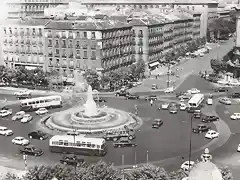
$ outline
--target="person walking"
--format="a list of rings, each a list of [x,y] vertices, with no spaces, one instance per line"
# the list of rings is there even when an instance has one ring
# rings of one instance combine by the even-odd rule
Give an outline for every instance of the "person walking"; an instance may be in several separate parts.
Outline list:
[[[150,100],[150,105],[153,106],[153,99]]]

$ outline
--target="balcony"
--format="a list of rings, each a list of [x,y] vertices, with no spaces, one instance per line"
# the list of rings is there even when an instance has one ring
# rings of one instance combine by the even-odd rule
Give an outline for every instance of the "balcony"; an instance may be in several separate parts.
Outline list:
[[[30,41],[28,40],[27,39],[26,44],[30,45]]]
[[[84,46],[81,48],[86,49],[88,48],[88,46]]]
[[[142,40],[141,42],[140,40],[138,43],[139,46],[142,46],[143,44]]]
[[[62,57],[66,58],[68,56],[66,54],[62,54]]]
[[[138,34],[138,37],[143,37],[143,34]]]
[[[52,38],[52,34],[50,33],[48,33],[47,36],[48,38]]]
[[[66,48],[66,44],[61,44],[62,49],[63,48]]]
[[[66,34],[62,34],[62,38],[66,39]]]
[[[71,48],[74,46],[71,44],[69,44],[68,47]]]
[[[72,39],[73,38],[73,34],[72,33],[68,35],[70,36],[68,38]]]
[[[56,67],[60,67],[60,63],[58,61],[56,64]]]
[[[14,36],[17,37],[18,35],[17,31],[16,33],[15,31]]]
[[[49,46],[47,47],[52,47],[52,43],[51,43],[47,45]]]
[[[69,58],[73,58],[73,54],[71,54],[70,53]]]
[[[91,49],[96,49],[96,46],[91,46]]]
[[[76,49],[80,49],[80,45],[76,45]]]
[[[54,55],[51,53],[49,53],[48,56],[51,57]]]
[[[22,40],[21,39],[20,44],[24,44],[24,40]]]
[[[60,57],[60,54],[55,54],[55,57]]]
[[[71,69],[74,69],[74,65],[70,64],[72,65],[69,65],[70,70]]]
[[[79,55],[74,56],[78,59],[82,58],[79,56],[81,55]]]
[[[65,68],[68,66],[66,64],[62,64],[62,67]]]
[[[91,60],[96,60],[96,55],[94,58],[92,55]]]
[[[6,38],[3,42],[5,45],[7,42]]]
[[[57,34],[56,33],[55,38],[60,38],[60,36],[61,35]]]
[[[58,43],[54,45],[56,46],[54,47],[59,48],[59,44]]]
[[[88,59],[88,57],[84,56],[83,59]]]
[[[43,43],[41,42],[39,42],[39,46],[43,46]]]

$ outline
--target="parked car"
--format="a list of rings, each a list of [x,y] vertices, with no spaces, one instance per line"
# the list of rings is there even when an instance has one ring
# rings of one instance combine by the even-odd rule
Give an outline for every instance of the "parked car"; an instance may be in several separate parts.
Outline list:
[[[175,89],[174,87],[168,87],[167,90],[166,88],[164,92],[167,93],[173,93]]]
[[[60,158],[60,163],[67,165],[76,166],[79,164],[81,164],[85,162],[84,159],[80,158],[79,158],[75,155],[68,154],[70,155],[63,156],[61,160]]]
[[[8,127],[0,126],[0,135],[9,136],[13,135],[13,131],[7,128]]]
[[[178,97],[183,95],[187,92],[178,92],[177,94],[176,92],[176,97]]]
[[[228,96],[230,98],[240,98],[240,93],[233,93]]]
[[[113,143],[113,146],[116,147],[135,147],[138,145],[134,142],[133,142],[130,140],[126,138],[121,138],[123,139],[120,139],[116,142]]]
[[[208,98],[206,102],[208,106],[209,105],[213,105],[213,99],[212,98]]]
[[[145,97],[145,100],[148,101],[152,100],[155,101],[157,100],[157,96],[155,95],[150,95],[147,97]]]
[[[201,118],[202,114],[201,112],[197,111],[196,113],[196,110],[193,114],[194,118]]]
[[[194,161],[186,161],[181,165],[181,169],[185,171],[188,171],[194,167],[195,163]]]
[[[153,123],[152,124],[152,128],[154,128],[158,129],[163,125],[163,121],[160,119],[155,119]]]
[[[20,111],[16,113],[12,118],[13,121],[21,120],[25,114],[25,112],[24,111]]]
[[[215,116],[206,116],[202,118],[202,122],[206,123],[215,122],[213,121],[218,121],[219,119],[219,117]]]
[[[157,90],[158,89],[158,85],[154,84],[152,84],[152,90]]]
[[[35,139],[44,140],[48,138],[47,134],[41,131],[37,130],[38,131],[33,131],[28,134],[28,137],[31,139]]]
[[[216,92],[228,92],[228,88],[226,87],[219,87],[214,90]]]
[[[23,145],[24,146],[29,144],[30,143],[29,140],[28,140],[23,137],[17,136],[19,137],[14,137],[16,138],[12,139],[12,143],[18,145]]]
[[[177,97],[180,99],[189,99],[193,96],[192,95],[191,93],[185,93]]]
[[[169,108],[169,112],[173,114],[176,114],[178,112],[178,108],[176,104],[171,104]]]
[[[192,129],[192,130],[194,133],[198,133],[207,132],[210,130],[210,127],[203,124],[198,124],[200,125],[196,125],[198,126]]]
[[[0,117],[4,118],[2,117],[8,117],[6,116],[12,115],[12,109],[7,109],[9,110],[1,110],[0,113]]]
[[[41,108],[36,111],[34,112],[38,115],[43,115],[48,113],[48,110],[45,108]]]
[[[134,94],[129,94],[131,93],[127,94],[125,98],[126,100],[131,99],[139,99],[139,96]]]
[[[28,145],[26,146],[21,148],[20,151],[21,154],[30,155],[36,156],[40,156],[44,153],[42,149],[38,149],[34,146],[32,145]]]
[[[231,100],[229,98],[225,97],[224,97],[220,99],[219,98],[219,102],[226,105],[231,105]]]
[[[229,119],[235,120],[239,120],[240,118],[240,113],[235,113],[229,117],[231,118]]]
[[[213,130],[210,130],[206,133],[205,138],[210,139],[218,138],[219,137],[219,133]]]
[[[25,114],[21,120],[20,119],[21,123],[25,123],[29,122],[34,118],[29,114]]]
[[[125,90],[118,90],[117,92],[116,90],[115,96],[125,96],[129,93]]]

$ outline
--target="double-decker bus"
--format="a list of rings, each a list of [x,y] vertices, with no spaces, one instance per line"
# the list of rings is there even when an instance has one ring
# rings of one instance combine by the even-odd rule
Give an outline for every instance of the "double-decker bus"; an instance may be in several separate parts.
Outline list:
[[[62,107],[62,100],[61,96],[47,96],[43,97],[40,97],[28,99],[22,100],[20,102],[20,107],[21,111],[32,111],[36,110],[40,108],[53,108]]]
[[[106,155],[107,151],[107,147],[105,139],[101,138],[90,138],[86,137],[83,135],[74,136],[66,135],[54,135],[49,141],[49,147],[51,152],[56,153],[63,153],[74,154],[90,156],[102,156]]]

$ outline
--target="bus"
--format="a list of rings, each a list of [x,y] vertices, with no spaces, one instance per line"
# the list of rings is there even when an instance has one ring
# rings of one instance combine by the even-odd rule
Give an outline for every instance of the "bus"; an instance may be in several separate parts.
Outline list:
[[[68,135],[54,135],[49,141],[49,147],[51,152],[56,153],[62,153],[73,154],[89,156],[105,156],[107,152],[107,147],[105,139],[101,138],[98,138],[86,137],[83,135],[74,136]]]
[[[194,108],[200,107],[199,106],[204,100],[204,94],[194,94],[188,102],[188,106]]]
[[[36,110],[40,108],[53,108],[62,107],[62,100],[61,96],[47,96],[43,97],[40,97],[28,99],[22,100],[20,102],[20,107],[21,111],[32,111]]]

